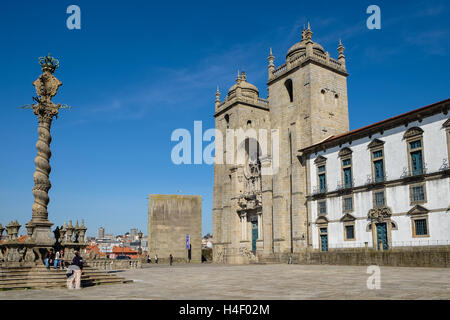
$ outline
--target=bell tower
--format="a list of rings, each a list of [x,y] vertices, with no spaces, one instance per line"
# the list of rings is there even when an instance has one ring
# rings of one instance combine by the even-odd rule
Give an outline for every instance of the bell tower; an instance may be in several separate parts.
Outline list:
[[[258,148],[256,153],[250,151],[250,145],[258,146],[257,135],[260,129],[270,130],[269,109],[268,101],[259,97],[259,91],[257,87],[247,81],[246,72],[238,73],[235,84],[230,88],[224,101],[220,102],[220,93],[217,89],[215,102],[216,154],[216,161],[214,165],[213,218],[214,252],[214,261],[228,263],[245,263],[255,257],[256,250],[262,250],[263,246],[262,215],[262,197],[260,168]],[[240,139],[239,132],[249,132],[250,130],[256,133],[255,138]],[[217,139],[217,135],[221,135],[223,139]],[[221,142],[223,148],[217,148]],[[220,151],[223,156],[217,156]]]
[[[270,52],[268,69],[269,77],[268,82],[271,128],[279,130],[280,138],[280,168],[277,174],[273,176],[273,224],[274,250],[275,254],[284,259],[286,255],[300,251],[307,246],[307,222],[305,202],[306,190],[305,168],[297,157],[297,150],[319,142],[331,136],[347,132],[349,128],[347,93],[347,75],[343,44],[339,42],[338,52],[339,56],[337,60],[330,57],[329,53],[324,50],[322,46],[312,40],[313,33],[309,24],[302,32],[302,39],[288,50],[285,62],[281,65],[275,68],[272,52]]]

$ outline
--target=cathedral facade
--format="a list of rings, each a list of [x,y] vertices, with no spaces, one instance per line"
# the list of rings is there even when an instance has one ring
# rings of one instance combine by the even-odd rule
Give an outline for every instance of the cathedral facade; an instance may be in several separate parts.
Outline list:
[[[313,33],[309,25],[302,32],[302,39],[290,48],[283,63],[276,68],[271,50],[268,59],[268,99],[260,98],[258,88],[247,81],[247,75],[243,72],[237,76],[236,83],[229,90],[223,102],[217,90],[214,115],[216,130],[222,133],[223,139],[216,139],[216,162],[214,168],[213,213],[214,261],[225,263],[248,263],[254,261],[287,261],[291,256],[302,257],[310,250],[323,249],[318,243],[320,228],[324,224],[315,208],[320,197],[312,189],[311,181],[317,179],[317,173],[312,171],[311,159],[315,159],[323,141],[347,134],[349,129],[347,90],[347,72],[343,44],[339,41],[337,59],[332,58],[321,45],[312,40]],[[254,136],[248,135],[243,139],[229,133],[239,130],[256,132]],[[356,218],[354,214],[345,221]],[[331,192],[329,197],[337,195]],[[327,240],[336,238],[328,236]]]

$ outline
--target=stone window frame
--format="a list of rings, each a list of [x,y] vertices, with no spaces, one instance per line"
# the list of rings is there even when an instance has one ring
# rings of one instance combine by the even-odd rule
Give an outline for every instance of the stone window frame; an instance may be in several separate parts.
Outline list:
[[[424,131],[419,127],[412,127],[406,131],[403,137],[403,138],[406,142],[407,149],[408,165],[409,171],[412,176],[413,174],[411,157],[411,153],[417,151],[421,150],[422,162],[422,170],[423,170],[422,174],[424,173],[425,167],[424,151],[423,134]],[[419,140],[421,144],[421,146],[422,147],[411,150],[410,145],[411,142],[417,141]]]
[[[326,251],[322,251],[322,248],[321,235],[327,235],[327,247],[329,250],[329,245],[328,228],[328,224],[329,222],[327,218],[323,216],[320,216],[320,217],[316,219],[315,223],[317,227],[318,243],[318,247],[320,252],[324,252]],[[321,228],[326,228],[326,232],[324,233],[321,232]]]
[[[386,188],[381,188],[383,189],[376,189],[372,191],[372,200],[373,202],[372,207],[374,208],[387,206],[386,195]],[[376,203],[376,198],[375,194],[377,193],[380,193],[383,192],[384,202],[384,204],[382,205],[377,206]]]
[[[319,176],[323,174],[325,175],[325,192],[327,192],[327,180],[326,161],[328,159],[322,156],[318,156],[315,160],[314,162],[316,165],[316,181],[317,189],[319,193],[322,193],[320,189],[320,180]],[[323,166],[325,167],[325,171],[319,173],[319,167],[320,167]]]
[[[414,205],[418,204],[422,204],[427,203],[427,197],[426,186],[426,182],[421,182],[417,183],[414,183],[409,185],[409,191],[410,201],[410,205],[414,206]],[[423,186],[424,200],[414,201],[413,192],[413,187],[417,187],[418,186]]]
[[[341,221],[343,225],[343,229],[344,241],[356,241],[356,222],[355,224],[356,218],[350,214],[346,214],[339,220]],[[353,228],[353,238],[347,238],[347,226],[352,226]]]
[[[349,195],[342,196],[342,212],[345,213],[353,212],[354,210],[354,198],[353,193]],[[352,200],[352,208],[350,210],[346,210],[345,207],[345,199],[348,199],[346,198],[351,198]]]
[[[386,180],[386,172],[385,159],[384,144],[385,142],[379,139],[374,139],[368,146],[370,152],[371,164],[372,176],[372,180],[375,184],[376,182],[375,167],[374,162],[377,161],[381,160],[382,161],[383,169],[383,181]],[[375,159],[373,154],[378,151],[382,151],[382,156],[379,158]]]
[[[448,154],[447,163],[450,163],[450,118],[449,118],[444,122],[443,127],[444,129],[445,127],[447,142],[447,148]]]
[[[396,222],[391,219],[391,230],[398,230],[398,223]]]
[[[317,214],[318,216],[322,216],[327,215],[327,203],[326,199],[324,200],[318,200],[317,203]],[[321,213],[320,210],[320,203],[325,203],[325,213]]]
[[[344,169],[350,168],[351,176],[351,186],[349,187],[353,187],[353,176],[354,178],[353,171],[353,165],[352,152],[354,152],[350,149],[351,148],[345,147],[339,151],[338,155],[340,159],[341,167],[341,178],[342,188],[345,189],[347,188],[345,184],[345,183]],[[350,159],[350,165],[343,165],[343,161]]]
[[[428,217],[429,210],[424,207],[420,205],[415,205],[413,208],[408,211],[408,215],[410,215],[411,221],[411,225],[412,237],[415,238],[429,238],[430,236],[430,231]],[[425,220],[427,230],[427,234],[425,235],[417,235],[415,226],[416,220]]]

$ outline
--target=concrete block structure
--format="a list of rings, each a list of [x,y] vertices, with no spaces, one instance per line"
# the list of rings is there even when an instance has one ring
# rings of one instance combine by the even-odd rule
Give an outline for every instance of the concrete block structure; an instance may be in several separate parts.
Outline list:
[[[168,261],[170,253],[174,258],[174,262],[187,262],[190,257],[190,262],[201,263],[201,245],[202,237],[201,233],[202,227],[202,200],[201,196],[182,195],[160,195],[149,195],[148,229],[149,241],[148,239],[149,253],[152,261],[156,254],[160,261],[164,263]],[[186,244],[187,236],[189,236],[190,248],[190,254]]]

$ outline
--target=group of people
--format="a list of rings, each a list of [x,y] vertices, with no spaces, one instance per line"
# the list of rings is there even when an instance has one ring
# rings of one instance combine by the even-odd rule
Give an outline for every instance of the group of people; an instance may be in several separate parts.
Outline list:
[[[67,289],[80,289],[81,285],[81,275],[83,267],[83,259],[80,254],[79,251],[75,251],[75,256],[72,261],[70,265],[68,266],[66,274],[67,278]],[[54,269],[58,269],[58,266],[64,270],[66,261],[64,259],[64,249],[55,252],[52,248],[46,254],[44,260],[45,265],[49,270],[52,265]]]
[[[50,269],[50,266],[53,266],[54,270],[58,268],[58,266],[62,269],[64,269],[65,265],[64,254],[64,250],[62,249],[58,251],[54,252],[53,248],[48,252],[47,252],[45,257],[44,260],[45,265],[47,269]]]
[[[171,266],[173,263],[173,257],[171,253],[169,256],[169,262]],[[155,264],[158,264],[158,255],[155,255]],[[147,263],[151,263],[151,259],[150,256],[147,256]]]

